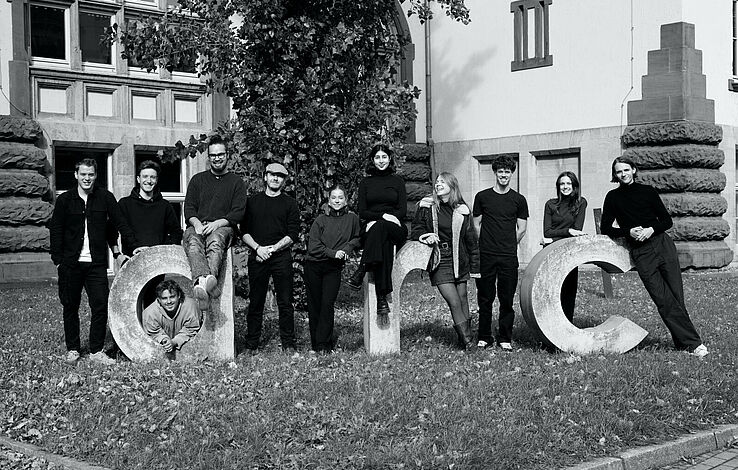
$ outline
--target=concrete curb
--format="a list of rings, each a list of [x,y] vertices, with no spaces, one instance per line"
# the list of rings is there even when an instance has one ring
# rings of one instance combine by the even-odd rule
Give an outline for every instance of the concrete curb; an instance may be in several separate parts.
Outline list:
[[[722,449],[728,444],[738,439],[738,425],[722,425],[708,431],[703,431],[662,444],[648,446],[627,450],[614,457],[607,457],[585,462],[575,466],[569,467],[565,470],[645,470],[665,466],[679,462],[684,457],[692,457],[709,452]]]
[[[105,467],[88,464],[84,462],[78,461],[71,458],[62,456],[48,452],[35,445],[20,442],[4,437],[0,436],[0,446],[4,446],[16,452],[30,456],[43,459],[56,465],[59,465],[68,470],[111,470]]]

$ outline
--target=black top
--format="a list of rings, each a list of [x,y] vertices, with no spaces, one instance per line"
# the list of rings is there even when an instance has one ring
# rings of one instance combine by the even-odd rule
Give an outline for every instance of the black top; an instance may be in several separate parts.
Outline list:
[[[163,198],[159,191],[155,190],[150,201],[140,196],[139,186],[135,186],[130,195],[121,199],[118,203],[122,213],[135,235],[138,242],[141,246],[152,246],[168,244],[181,244],[183,233],[180,222],[171,204]],[[133,248],[123,239],[122,252],[127,255],[132,255]]]
[[[629,236],[630,229],[634,227],[653,227],[654,235],[664,232],[673,226],[673,222],[658,193],[653,187],[639,183],[634,182],[628,185],[622,185],[608,192],[604,201],[601,222],[601,233],[613,237],[627,237],[633,241]],[[613,227],[613,221],[617,221],[619,227]]]
[[[318,216],[312,225],[309,233],[308,248],[306,259],[310,261],[322,261],[331,260],[343,263],[335,258],[336,251],[341,250],[349,255],[360,246],[360,226],[358,216],[346,208],[336,211],[326,205],[323,208],[323,213]]]
[[[202,222],[211,222],[222,218],[228,220],[231,226],[236,227],[243,217],[246,204],[246,186],[239,176],[232,173],[217,176],[207,169],[192,177],[187,188],[184,205],[185,222],[189,226],[189,218],[196,217]]]
[[[453,240],[452,227],[452,222],[453,210],[450,205],[441,201],[438,207],[437,215],[438,219],[438,235],[441,242],[445,242],[451,244]]]
[[[569,229],[582,230],[584,222],[586,216],[587,202],[585,198],[580,198],[579,204],[574,215],[571,205],[569,197],[563,196],[560,205],[558,199],[551,199],[546,202],[544,213],[543,232],[544,237],[551,238],[555,241],[565,238],[570,237]]]
[[[298,206],[295,199],[283,193],[272,197],[262,192],[248,198],[245,216],[241,225],[241,232],[249,235],[260,245],[272,245],[282,240],[285,236],[289,236],[293,242],[299,241],[300,216]],[[251,250],[253,256],[256,250]]]
[[[364,223],[381,219],[384,213],[392,214],[401,221],[405,218],[407,210],[407,199],[404,179],[387,171],[363,178],[359,185],[359,216]]]
[[[474,217],[482,216],[481,229],[479,241],[480,253],[498,256],[517,257],[517,219],[527,219],[529,215],[527,202],[524,196],[511,189],[503,194],[496,193],[493,187],[476,194],[472,211]]]
[[[93,263],[106,263],[106,245],[113,246],[117,240],[116,230],[121,233],[124,243],[133,248],[140,246],[122,214],[113,194],[106,189],[94,187],[92,191],[88,194],[86,203],[79,195],[76,187],[62,194],[57,198],[52,216],[49,222],[51,259],[55,265],[77,262],[82,249],[86,222],[89,241],[90,252]],[[108,229],[109,222],[114,226],[115,230]]]

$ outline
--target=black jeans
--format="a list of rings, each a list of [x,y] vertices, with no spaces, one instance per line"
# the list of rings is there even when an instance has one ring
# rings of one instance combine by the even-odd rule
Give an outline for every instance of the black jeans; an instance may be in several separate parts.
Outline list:
[[[248,267],[249,285],[250,289],[249,298],[249,306],[247,316],[247,327],[246,348],[251,349],[257,349],[263,325],[263,313],[270,276],[272,279],[279,312],[279,333],[283,347],[295,346],[294,310],[293,303],[293,276],[291,252],[287,249],[274,255],[264,262],[257,262],[254,256],[249,256]]]
[[[518,280],[518,261],[516,257],[501,257],[482,255],[481,260],[481,278],[476,279],[478,300],[479,318],[478,339],[491,343],[493,338],[491,326],[492,318],[492,307],[496,294],[499,300],[498,342],[511,342],[515,313],[513,307],[513,302]]]
[[[663,233],[653,236],[645,242],[632,247],[631,254],[638,273],[647,291],[654,302],[663,321],[670,332],[676,348],[682,350],[692,350],[703,343],[688,314],[684,301],[683,287],[680,267],[675,245],[669,236]]]
[[[323,261],[306,261],[305,266],[305,280],[307,291],[307,298],[311,344],[312,349],[316,351],[328,351],[333,348],[334,318],[334,306],[340,286],[343,263],[337,260],[327,260]]]
[[[379,295],[386,295],[392,292],[392,272],[394,261],[394,249],[403,245],[407,238],[408,232],[404,224],[398,225],[383,219],[378,219],[369,230],[362,234],[363,249],[361,263],[365,265],[367,270],[373,272],[376,292]]]
[[[82,289],[84,288],[88,297],[91,313],[89,340],[90,353],[96,353],[103,349],[105,338],[108,314],[107,308],[109,289],[107,275],[107,269],[105,264],[83,263],[76,262],[71,264],[63,263],[58,266],[58,284],[59,298],[63,308],[63,315],[66,349],[80,351],[80,328],[79,311]]]

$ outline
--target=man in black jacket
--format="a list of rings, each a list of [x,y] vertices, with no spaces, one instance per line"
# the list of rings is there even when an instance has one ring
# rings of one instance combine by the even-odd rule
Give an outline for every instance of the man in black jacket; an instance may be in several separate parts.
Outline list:
[[[51,259],[58,270],[59,297],[63,308],[65,339],[67,350],[64,361],[74,365],[80,357],[79,312],[82,287],[87,291],[91,313],[89,341],[90,359],[101,364],[111,364],[115,362],[102,351],[106,332],[107,318],[108,287],[106,260],[106,241],[111,248],[116,242],[108,236],[107,225],[110,220],[130,247],[139,247],[134,235],[128,226],[112,193],[102,188],[96,188],[97,164],[94,159],[84,159],[76,164],[74,175],[78,186],[58,196],[49,226]]]

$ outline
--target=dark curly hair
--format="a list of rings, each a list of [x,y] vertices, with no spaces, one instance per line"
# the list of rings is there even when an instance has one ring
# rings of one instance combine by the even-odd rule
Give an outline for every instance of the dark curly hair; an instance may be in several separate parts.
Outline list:
[[[185,295],[182,289],[179,284],[175,281],[171,279],[168,279],[161,282],[156,286],[155,290],[157,297],[161,297],[164,291],[168,291],[171,293],[176,293],[181,300],[184,299]]]
[[[370,175],[374,175],[380,173],[374,163],[374,158],[376,154],[380,151],[384,152],[389,156],[390,162],[388,168],[391,173],[395,173],[396,167],[394,155],[394,151],[390,147],[385,144],[380,143],[373,146],[370,151],[368,155],[368,159],[366,168],[366,172]]]

